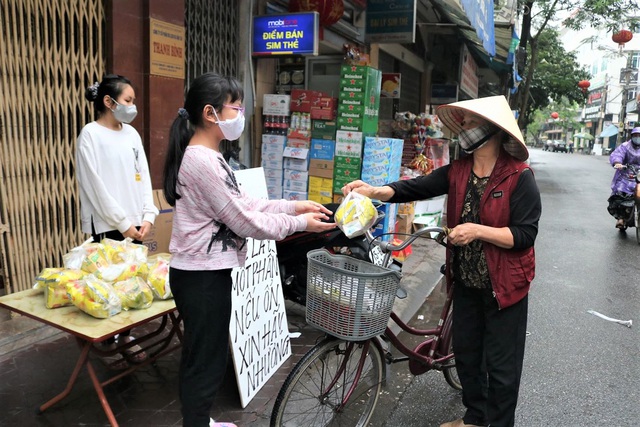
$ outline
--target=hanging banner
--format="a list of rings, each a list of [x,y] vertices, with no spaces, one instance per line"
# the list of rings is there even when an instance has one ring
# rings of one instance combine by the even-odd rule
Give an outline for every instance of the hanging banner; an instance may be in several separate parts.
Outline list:
[[[460,0],[464,11],[469,21],[476,31],[476,33],[482,42],[484,47],[488,54],[492,57],[496,55],[495,43],[494,4],[493,0]]]
[[[251,400],[268,380],[291,355],[291,348],[275,242],[271,240],[257,240],[249,238],[247,242],[247,253],[244,266],[232,269],[232,312],[230,326],[230,343],[242,408],[246,407]],[[267,198],[267,189],[263,168],[253,168],[234,172],[236,179],[245,192],[255,197]]]
[[[315,12],[305,13],[258,16],[253,17],[253,32],[252,55],[257,56],[282,55],[318,55],[319,43],[318,33],[319,29],[319,14]]]
[[[365,40],[368,43],[415,43],[416,14],[416,0],[367,0]]]

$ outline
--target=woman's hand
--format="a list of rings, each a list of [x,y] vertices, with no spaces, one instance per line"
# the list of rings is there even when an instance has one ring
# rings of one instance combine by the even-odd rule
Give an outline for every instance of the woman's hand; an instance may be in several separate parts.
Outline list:
[[[148,233],[151,231],[152,225],[151,223],[147,221],[143,221],[139,231],[140,235],[140,237],[138,240],[142,241],[143,240],[147,237]]]
[[[456,246],[463,246],[467,245],[478,238],[478,224],[472,223],[462,223],[451,229],[447,237],[448,242]]]
[[[616,163],[612,166],[616,169],[622,169],[624,166],[620,163]]]
[[[123,233],[122,233],[125,238],[131,238],[131,239],[140,241],[142,240],[141,233],[137,230],[135,226],[132,225],[128,230]]]
[[[327,215],[332,215],[330,214],[334,213],[321,204],[310,200],[300,201],[295,202],[295,210],[296,214],[315,213],[323,213]]]
[[[328,220],[328,216],[321,212],[313,212],[309,213],[305,213],[304,215],[307,222],[307,226],[304,231],[315,232],[319,232],[328,231],[333,229],[337,227],[337,224],[334,222],[324,222],[321,220]]]

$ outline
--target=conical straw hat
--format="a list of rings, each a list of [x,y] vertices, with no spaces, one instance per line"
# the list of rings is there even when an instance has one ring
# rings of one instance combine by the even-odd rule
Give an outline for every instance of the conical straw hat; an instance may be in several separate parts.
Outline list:
[[[464,101],[443,105],[437,108],[437,113],[438,117],[453,133],[458,134],[463,130],[461,123],[464,117],[464,112],[470,112],[489,121],[503,130],[510,136],[509,140],[504,145],[506,151],[518,160],[525,161],[529,156],[523,137],[513,113],[505,97],[501,95]]]

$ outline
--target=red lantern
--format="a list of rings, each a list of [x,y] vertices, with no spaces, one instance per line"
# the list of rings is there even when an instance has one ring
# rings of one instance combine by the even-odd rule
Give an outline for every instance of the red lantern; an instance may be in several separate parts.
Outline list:
[[[557,112],[553,112],[552,111],[551,116],[553,119],[558,119],[559,115]]]
[[[329,26],[338,22],[341,18],[344,12],[344,5],[343,0],[289,0],[289,12],[308,12],[317,11],[319,14],[320,25],[325,26]]]
[[[585,94],[590,86],[590,82],[587,80],[582,80],[578,82],[578,87],[580,87]]]
[[[620,47],[624,47],[625,43],[629,42],[633,38],[633,34],[631,31],[627,30],[622,30],[615,32],[612,36],[612,40],[616,43],[618,43]]]

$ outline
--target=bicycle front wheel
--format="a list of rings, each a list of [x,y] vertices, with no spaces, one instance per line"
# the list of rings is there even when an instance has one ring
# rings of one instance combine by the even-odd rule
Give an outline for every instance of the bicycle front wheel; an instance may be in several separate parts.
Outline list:
[[[315,346],[301,359],[288,376],[278,395],[272,412],[270,425],[274,427],[325,426],[366,426],[370,419],[375,408],[381,390],[384,370],[381,353],[371,340],[363,342],[350,342],[331,337],[327,337]]]

